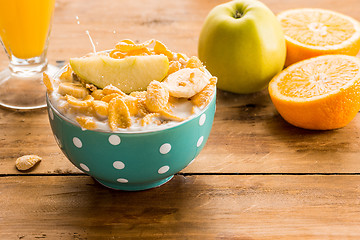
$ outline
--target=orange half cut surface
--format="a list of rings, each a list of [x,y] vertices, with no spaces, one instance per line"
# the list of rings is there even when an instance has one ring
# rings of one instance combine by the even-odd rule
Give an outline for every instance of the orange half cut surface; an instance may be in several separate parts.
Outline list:
[[[301,61],[292,65],[281,72],[270,81],[269,86],[269,93],[272,101],[279,113],[287,122],[301,128],[319,130],[326,130],[340,128],[348,124],[356,115],[360,108],[360,59],[356,57],[344,55],[324,55]]]
[[[296,62],[316,56],[328,54],[342,54],[355,56],[359,52],[360,46],[360,25],[358,21],[346,15],[332,11],[323,9],[309,8],[305,8],[301,9],[295,9],[287,10],[278,14],[278,19],[280,22],[284,32],[287,48],[287,55],[285,65],[286,67]]]

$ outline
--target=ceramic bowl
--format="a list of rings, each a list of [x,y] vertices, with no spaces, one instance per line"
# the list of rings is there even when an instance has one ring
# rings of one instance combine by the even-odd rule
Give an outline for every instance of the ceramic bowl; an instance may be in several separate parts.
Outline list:
[[[47,96],[48,115],[53,134],[59,146],[68,159],[79,169],[94,178],[100,183],[105,186],[113,189],[134,191],[148,189],[159,186],[167,182],[178,172],[183,169],[194,160],[203,148],[207,140],[211,130],[215,112],[216,92],[210,103],[201,112],[182,122],[177,125],[160,130],[141,132],[109,132],[98,130],[83,130],[77,123],[61,114],[52,104]]]

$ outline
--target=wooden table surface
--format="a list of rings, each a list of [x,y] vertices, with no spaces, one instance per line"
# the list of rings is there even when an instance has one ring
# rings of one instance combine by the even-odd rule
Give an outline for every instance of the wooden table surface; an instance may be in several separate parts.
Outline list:
[[[219,91],[214,125],[206,146],[193,163],[175,176],[170,182],[158,188],[136,192],[115,191],[105,188],[73,166],[62,153],[56,144],[49,125],[46,110],[22,112],[0,109],[0,239],[325,239],[360,239],[360,114],[345,128],[332,131],[307,131],[289,125],[278,115],[266,90],[255,94],[239,95]],[[190,55],[197,55],[197,41],[202,24],[208,12],[224,0],[137,0],[57,0],[48,55],[50,63],[86,54],[93,49],[84,30],[89,30],[98,50],[111,49],[118,40],[130,38],[141,42],[154,37],[167,44],[170,49]],[[335,1],[331,0],[263,0],[276,13],[290,8],[315,7],[331,9],[347,14],[359,20],[360,0]],[[17,171],[14,166],[16,158],[26,154],[37,154],[43,158],[42,162],[31,171],[24,173]],[[0,68],[5,68],[8,62],[5,52],[0,53]]]

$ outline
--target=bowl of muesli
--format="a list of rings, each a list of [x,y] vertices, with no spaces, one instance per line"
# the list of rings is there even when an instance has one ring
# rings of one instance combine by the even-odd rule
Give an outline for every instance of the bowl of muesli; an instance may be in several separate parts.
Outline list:
[[[197,57],[188,57],[184,54],[173,53],[157,40],[151,40],[141,44],[137,44],[129,40],[122,40],[113,50],[90,54],[79,59],[74,59],[52,78],[44,74],[43,80],[48,89],[47,100],[49,121],[57,144],[66,156],[78,169],[91,176],[104,186],[115,189],[133,191],[149,189],[164,184],[193,161],[203,148],[209,136],[212,127],[216,105],[216,78],[209,73]],[[161,67],[165,66],[164,72],[154,77],[152,70],[157,66],[150,66],[146,71],[148,57],[161,56],[154,61],[162,61]],[[119,76],[130,69],[123,65],[131,66],[129,77],[111,80],[114,66]],[[129,79],[139,71],[145,71],[139,75],[142,80]],[[132,69],[141,61],[141,70]],[[131,64],[123,64],[124,61],[131,61]],[[104,66],[98,67],[100,61]],[[144,81],[140,85],[137,81]],[[80,61],[81,70],[77,61]],[[103,69],[110,66],[108,70]]]

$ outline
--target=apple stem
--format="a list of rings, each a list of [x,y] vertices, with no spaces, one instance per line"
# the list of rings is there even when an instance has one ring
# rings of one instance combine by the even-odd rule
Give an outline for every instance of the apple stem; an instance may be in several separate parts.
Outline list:
[[[241,18],[242,17],[242,13],[240,11],[236,10],[234,17],[236,19]]]

